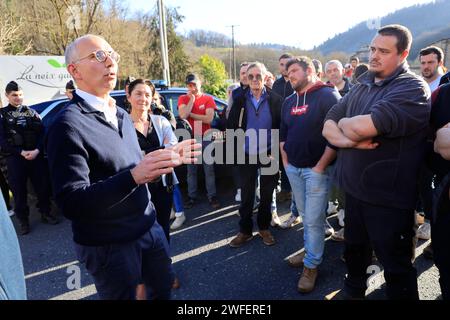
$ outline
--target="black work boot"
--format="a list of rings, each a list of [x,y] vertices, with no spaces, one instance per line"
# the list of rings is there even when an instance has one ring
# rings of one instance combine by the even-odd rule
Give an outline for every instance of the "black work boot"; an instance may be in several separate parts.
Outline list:
[[[59,223],[59,222],[56,217],[52,215],[49,213],[42,213],[41,216],[41,221],[46,224],[55,225]]]

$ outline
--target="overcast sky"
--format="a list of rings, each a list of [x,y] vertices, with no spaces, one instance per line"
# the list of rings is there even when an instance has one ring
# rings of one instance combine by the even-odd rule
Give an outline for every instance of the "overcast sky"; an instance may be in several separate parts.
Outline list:
[[[433,2],[429,0],[377,0],[373,1],[349,0],[332,1],[316,0],[311,1],[295,0],[270,1],[254,0],[164,0],[166,6],[177,7],[180,13],[185,16],[185,21],[177,30],[185,35],[189,30],[200,29],[214,31],[231,36],[231,25],[239,25],[235,31],[236,40],[241,43],[276,43],[308,49],[320,44],[336,34],[344,32],[362,21],[369,21],[369,25],[377,18],[408,6]],[[130,4],[129,8],[133,11],[150,11],[156,6],[156,0],[125,0]]]

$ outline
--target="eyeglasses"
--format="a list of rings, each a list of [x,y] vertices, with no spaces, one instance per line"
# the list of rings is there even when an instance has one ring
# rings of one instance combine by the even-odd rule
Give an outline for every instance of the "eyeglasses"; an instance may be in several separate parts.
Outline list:
[[[73,62],[71,64],[75,64],[85,59],[90,58],[95,58],[98,62],[102,63],[106,61],[109,56],[114,62],[119,63],[120,59],[120,55],[117,52],[113,51],[98,50],[94,52],[93,52],[88,55]]]
[[[248,75],[248,80],[253,81],[255,78],[258,81],[262,81],[262,76],[261,74],[257,74],[256,76],[252,74]]]

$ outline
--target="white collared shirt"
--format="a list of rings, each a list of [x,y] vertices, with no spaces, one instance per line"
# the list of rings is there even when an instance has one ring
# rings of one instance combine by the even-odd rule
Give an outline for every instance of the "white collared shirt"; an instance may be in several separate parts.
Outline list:
[[[118,128],[117,108],[115,105],[115,100],[110,97],[110,100],[105,100],[84,91],[80,89],[76,89],[76,94],[97,110],[104,114],[107,121],[117,128]],[[114,101],[114,108],[110,108],[110,101]]]

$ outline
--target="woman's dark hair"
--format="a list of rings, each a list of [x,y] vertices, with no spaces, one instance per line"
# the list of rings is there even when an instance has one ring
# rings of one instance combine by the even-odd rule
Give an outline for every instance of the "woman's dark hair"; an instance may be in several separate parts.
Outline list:
[[[155,87],[151,81],[146,79],[136,79],[129,84],[128,90],[128,94],[131,95],[136,86],[140,84],[148,85],[150,88],[152,93],[151,94],[152,98],[156,90]]]

